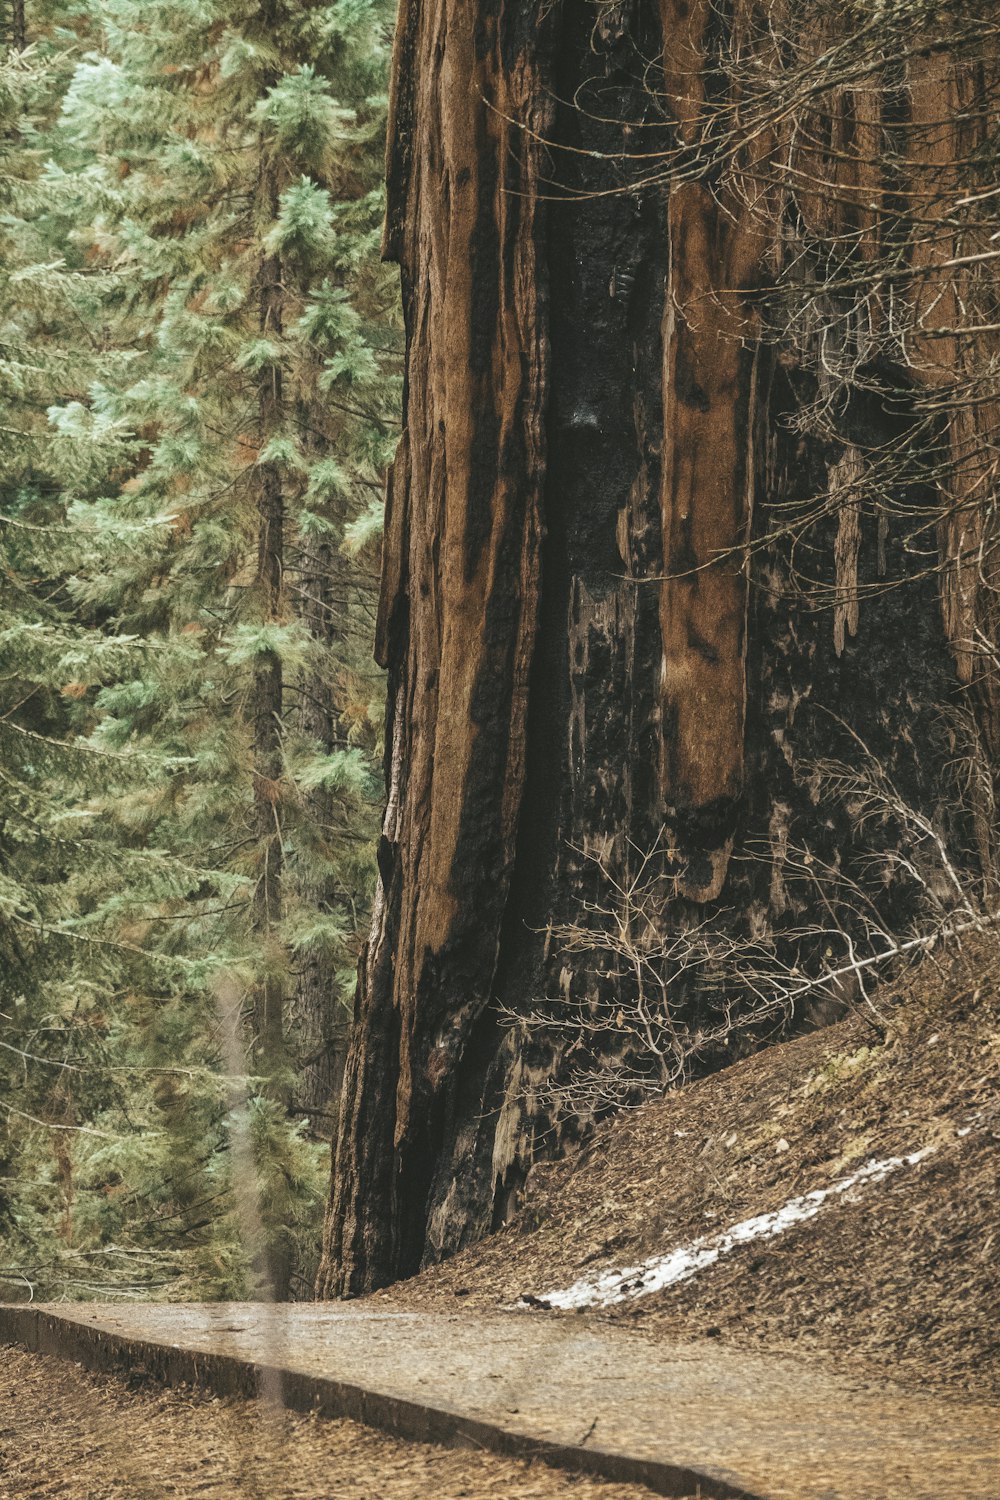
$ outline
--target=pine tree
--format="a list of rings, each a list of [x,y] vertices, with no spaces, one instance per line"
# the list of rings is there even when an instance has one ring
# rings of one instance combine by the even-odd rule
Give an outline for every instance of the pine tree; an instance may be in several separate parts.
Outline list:
[[[83,7],[91,50],[76,67],[51,144],[48,191],[71,204],[74,225],[59,224],[78,261],[101,356],[46,398],[53,515],[44,546],[57,563],[60,618],[42,626],[59,761],[38,796],[50,823],[56,808],[87,834],[69,878],[57,877],[59,942],[83,954],[79,982],[94,999],[99,1054],[70,1076],[63,1230],[46,1217],[41,1189],[19,1208],[34,1237],[24,1265],[50,1249],[61,1290],[85,1294],[90,1284],[177,1295],[246,1295],[266,1271],[279,1295],[311,1281],[324,1153],[306,1137],[330,1112],[329,1042],[353,966],[370,883],[380,682],[364,662],[372,595],[370,544],[380,525],[380,486],[399,400],[392,289],[377,263],[387,26],[384,4],[291,6],[108,1]],[[255,1161],[261,1188],[238,1184],[240,1138]],[[77,1245],[93,1268],[90,1282],[66,1270]],[[23,967],[44,983],[52,959],[36,950]],[[54,648],[61,628],[81,661],[76,673]],[[59,1028],[60,1046],[77,1045],[76,1017]],[[19,1149],[23,1162],[46,1155],[34,1136]],[[10,611],[11,631],[23,631],[29,600]],[[241,1083],[249,1034],[252,1078]],[[45,850],[39,868],[60,868]]]
[[[98,682],[120,670],[127,648],[113,639],[90,634],[67,611],[65,589],[67,553],[60,493],[60,452],[45,411],[51,399],[84,385],[93,369],[94,349],[82,336],[100,296],[100,283],[59,249],[75,205],[58,172],[46,169],[53,120],[70,72],[68,6],[47,5],[29,36],[23,5],[11,8],[6,31],[9,48],[0,63],[0,514],[0,1111],[0,1232],[10,1247],[13,1284],[20,1284],[16,1264],[45,1237],[43,1202],[72,1195],[68,1143],[76,1123],[67,1081],[93,1049],[95,1033],[91,985],[102,965],[67,929],[76,909],[73,888],[90,863],[93,845],[72,810],[94,782],[94,758],[71,749],[81,682]],[[81,483],[99,484],[117,455],[117,439],[107,432],[79,466]],[[72,1039],[65,1024],[74,1015]]]
[[[121,628],[199,644],[196,653],[168,657],[161,702],[142,725],[108,695],[102,731],[118,744],[161,741],[163,727],[183,718],[183,749],[196,763],[180,799],[155,814],[171,821],[164,843],[233,850],[232,868],[245,878],[249,904],[228,927],[252,981],[254,1066],[272,1100],[277,1131],[294,1085],[288,1009],[296,964],[321,951],[345,967],[353,960],[360,875],[358,853],[372,833],[374,788],[365,752],[374,748],[373,717],[329,715],[327,742],[307,739],[286,709],[307,694],[331,692],[346,706],[360,684],[354,658],[302,618],[303,569],[315,574],[315,537],[326,535],[338,549],[385,464],[394,392],[346,286],[359,257],[371,255],[380,207],[373,169],[382,102],[371,96],[385,63],[376,7],[355,7],[347,30],[337,7],[142,5],[107,5],[109,50],[134,126],[114,141],[127,206],[110,232],[116,253],[138,266],[144,293],[124,311],[129,319],[145,318],[156,352],[142,381],[118,393],[116,410],[150,429],[149,459],[116,509],[126,526],[168,511],[176,518],[126,574],[116,565],[112,601]],[[67,112],[94,138],[104,134],[105,62],[78,77]],[[288,1208],[272,1202],[271,1278],[283,1292],[292,1260],[281,1229]],[[296,898],[323,880],[348,898],[318,916]],[[346,827],[311,825],[310,798],[332,792]],[[335,609],[343,617],[365,597],[364,580],[350,580]],[[105,589],[106,551],[87,570]],[[222,703],[205,704],[206,680],[216,686]],[[117,560],[122,553],[112,528],[107,537]]]

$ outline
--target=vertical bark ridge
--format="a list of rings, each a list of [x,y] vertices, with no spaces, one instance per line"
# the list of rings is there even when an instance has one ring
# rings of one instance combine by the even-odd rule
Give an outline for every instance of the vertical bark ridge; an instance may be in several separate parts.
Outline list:
[[[658,499],[662,359],[659,346],[666,258],[660,190],[628,192],[619,154],[632,126],[648,123],[647,141],[656,141],[657,111],[644,80],[660,39],[655,14],[645,5],[595,12],[586,7],[564,7],[551,44],[551,87],[561,104],[553,121],[545,243],[551,286],[537,313],[547,333],[550,367],[539,625],[529,684],[525,785],[515,863],[503,917],[493,999],[475,1020],[462,1061],[455,1105],[428,1207],[427,1259],[447,1254],[504,1219],[534,1160],[587,1129],[587,1109],[554,1109],[545,1092],[569,1044],[565,1031],[525,1038],[516,1019],[531,1007],[557,1014],[564,1001],[589,1004],[593,964],[567,965],[551,937],[552,926],[578,916],[597,893],[593,855],[628,861],[656,836],[656,679],[661,653],[654,586],[642,586],[662,571]],[[616,987],[607,975],[599,982],[604,1001],[613,1005]]]
[[[665,936],[716,923],[723,939],[761,933],[794,963],[811,893],[802,848],[835,878],[864,879],[873,857],[845,807],[823,805],[810,765],[868,746],[908,804],[940,823],[950,749],[939,711],[954,685],[933,577],[907,549],[903,528],[856,506],[860,456],[903,432],[908,417],[862,395],[843,443],[796,433],[795,412],[815,400],[818,379],[760,341],[756,292],[782,265],[785,200],[748,204],[722,179],[635,182],[628,150],[678,149],[689,165],[716,100],[721,11],[707,0],[624,0],[593,6],[562,0],[403,0],[397,35],[385,249],[400,264],[408,344],[404,431],[389,484],[377,653],[389,671],[385,813],[375,916],[360,975],[319,1292],[349,1296],[412,1273],[502,1222],[533,1160],[587,1131],[601,1104],[560,1104],[559,1089],[583,1047],[612,1072],[636,1067],[635,1045],[613,1020],[629,981],[593,952],[574,962],[553,939],[561,926],[590,923],[601,895],[599,862],[626,881],[652,847]],[[877,87],[835,107],[827,160],[821,131],[795,150],[798,175],[844,186],[831,200],[803,189],[795,228],[823,241],[825,218],[854,236],[861,265],[877,258],[882,184],[871,163],[883,124]],[[804,593],[790,536],[773,519],[842,496],[810,535],[810,565],[837,607],[818,612]],[[891,931],[913,915],[897,885],[878,895]],[[699,1016],[721,997],[680,978],[676,993]],[[567,1014],[594,1019],[584,1042],[559,1025]],[[749,0],[731,7],[733,35],[757,14]],[[776,143],[759,134],[748,149],[765,161]],[[912,578],[906,592],[879,587],[887,575]]]
[[[267,949],[283,915],[283,860],[280,827],[280,807],[283,773],[282,717],[283,713],[283,668],[280,654],[268,649],[257,658],[253,690],[254,744],[253,778],[257,837],[261,862],[253,903],[253,922]],[[283,617],[284,504],[281,476],[275,463],[260,464],[256,487],[258,540],[257,586],[263,623],[279,622]],[[264,1072],[276,1081],[284,1065],[284,984],[279,974],[267,972],[258,989],[256,1010],[257,1056]],[[281,265],[275,256],[266,258],[260,270],[260,327],[264,336],[280,337],[282,325]],[[280,370],[267,367],[258,380],[258,413],[262,445],[280,422],[283,397]],[[265,186],[272,209],[277,201],[277,187],[272,184]]]
[[[698,901],[713,901],[721,892],[733,846],[736,805],[744,775],[747,583],[742,549],[750,525],[752,456],[748,449],[754,403],[754,317],[745,296],[759,280],[766,247],[756,214],[715,182],[681,180],[671,189],[668,220],[670,274],[665,306],[662,524],[665,580],[662,586],[663,675],[662,791],[672,829],[679,892]],[[711,1],[663,0],[665,98],[676,116],[679,144],[694,152],[707,128],[707,78],[717,11]]]
[[[391,661],[390,799],[380,861],[383,888],[362,979],[358,1024],[345,1084],[343,1146],[337,1169],[341,1203],[355,1202],[365,1158],[389,1162],[378,1177],[384,1197],[349,1217],[335,1203],[331,1244],[320,1276],[335,1289],[351,1290],[417,1266],[423,1253],[426,1203],[468,1031],[490,996],[524,778],[525,718],[539,584],[546,352],[537,309],[545,275],[537,254],[539,143],[511,121],[531,122],[542,136],[548,108],[516,6],[498,6],[486,17],[456,2],[403,10],[399,31],[386,248],[401,264],[409,348],[404,435],[392,482],[387,557],[399,546],[406,562],[388,561],[380,617]]]
[[[1000,751],[1000,693],[995,665],[984,645],[996,639],[1000,622],[1000,545],[994,500],[1000,466],[996,436],[1000,431],[1000,402],[957,403],[946,424],[952,480],[942,498],[941,550],[946,561],[942,591],[945,628],[953,649],[959,679],[974,688],[992,758]],[[917,323],[924,337],[916,337],[915,360],[921,378],[930,389],[942,389],[974,374],[969,362],[980,365],[1000,354],[1000,341],[995,326],[995,278],[975,263],[956,269],[953,261],[996,252],[988,232],[952,232],[941,207],[913,245],[913,267],[925,273],[915,288]],[[934,173],[939,187],[958,199],[968,188],[961,175],[962,162],[983,147],[991,129],[996,129],[984,101],[995,95],[1000,59],[995,53],[977,65],[942,54],[915,58],[910,65],[911,128],[917,140],[912,172]],[[957,335],[963,323],[978,321],[985,327],[973,344]]]

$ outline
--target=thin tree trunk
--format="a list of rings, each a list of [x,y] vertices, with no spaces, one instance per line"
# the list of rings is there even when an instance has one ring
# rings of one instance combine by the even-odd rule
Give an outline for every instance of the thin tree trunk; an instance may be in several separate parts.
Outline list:
[[[283,748],[284,682],[280,653],[267,649],[256,658],[252,696],[254,743],[253,778],[259,869],[252,910],[254,929],[262,945],[265,970],[255,1001],[255,1050],[257,1065],[278,1097],[285,1097],[285,989],[282,956],[277,951],[276,936],[283,914],[283,877],[284,857],[281,823],[281,798],[284,773]],[[261,624],[280,624],[284,615],[284,541],[285,505],[280,468],[273,462],[258,462],[256,469],[258,559],[256,583]],[[258,272],[258,320],[262,340],[280,341],[283,332],[284,306],[281,259],[276,255],[263,255]],[[282,368],[278,362],[263,367],[257,381],[257,412],[259,443],[262,451],[282,425],[284,401]],[[277,217],[280,201],[279,171],[262,140],[256,203],[258,215],[272,221]],[[263,0],[259,16],[266,29],[275,26],[277,19],[275,0]],[[272,72],[267,82],[272,87],[278,76]]]
[[[255,993],[255,1065],[269,1093],[281,1103],[288,1104],[288,1063],[285,1034],[285,956],[279,943],[283,904],[284,853],[282,840],[283,738],[283,665],[279,652],[267,649],[256,657],[252,694],[254,799],[259,872],[252,907],[253,927],[262,951],[264,973]],[[276,463],[258,463],[257,478],[258,566],[256,579],[262,624],[280,624],[284,614],[283,580],[285,504],[280,471]],[[269,256],[262,260],[259,275],[260,330],[264,338],[280,339],[283,320],[282,269],[279,257]],[[262,446],[278,429],[283,415],[283,390],[280,366],[265,367],[258,384],[258,423]],[[292,1267],[290,1249],[280,1236],[273,1238],[267,1261],[269,1293],[280,1302],[288,1297]],[[278,189],[273,173],[265,167],[261,173],[263,193],[273,216],[277,209]]]
[[[282,916],[283,854],[281,832],[283,674],[280,654],[270,649],[256,658],[253,692],[254,754],[254,794],[261,865],[253,907],[254,927],[264,946],[268,971],[259,989],[256,1016],[257,1050],[261,1067],[269,1076],[279,1075],[284,1063],[284,981],[271,969],[275,956],[270,950]],[[257,581],[264,624],[280,623],[283,611],[283,557],[284,501],[280,474],[275,463],[259,464],[257,487],[258,523],[258,560]],[[262,264],[260,276],[260,323],[263,336],[281,336],[281,267],[276,257],[268,257]],[[258,418],[263,443],[276,430],[282,411],[281,370],[271,366],[261,376],[258,395]]]
[[[27,44],[25,5],[25,0],[11,0],[11,44],[15,51],[24,51]]]
[[[348,1017],[337,996],[338,985],[335,962],[322,950],[318,953],[307,952],[298,966],[293,1001],[296,1060],[295,1109],[303,1113],[311,1134],[328,1141],[333,1137],[345,1056]],[[336,621],[348,592],[346,575],[349,565],[339,549],[327,543],[308,543],[316,549],[311,564],[307,562],[298,576],[304,601],[300,612],[312,637],[330,651],[334,650]],[[331,686],[320,676],[305,677],[299,725],[306,736],[329,754],[335,744],[339,720]],[[309,819],[322,839],[331,838],[336,815],[333,793],[321,789],[309,793]],[[327,912],[335,907],[337,893],[329,877],[304,881],[298,900]]]

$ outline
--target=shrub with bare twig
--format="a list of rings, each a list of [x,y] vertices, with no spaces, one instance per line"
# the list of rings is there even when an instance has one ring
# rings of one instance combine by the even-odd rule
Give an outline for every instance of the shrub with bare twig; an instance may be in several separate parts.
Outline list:
[[[564,959],[563,991],[505,1019],[547,1064],[523,1077],[520,1092],[529,1112],[583,1119],[642,1102],[733,1056],[797,1027],[823,1024],[856,1009],[877,1030],[885,1023],[876,992],[879,983],[940,946],[995,927],[1000,920],[1000,895],[994,875],[970,851],[953,849],[941,828],[903,798],[884,765],[856,737],[857,761],[821,760],[801,769],[823,801],[841,804],[853,821],[861,847],[851,864],[789,841],[781,849],[781,880],[795,895],[786,908],[795,917],[779,926],[748,910],[742,923],[728,907],[684,910],[674,895],[681,875],[669,873],[670,851],[664,834],[646,851],[629,846],[625,871],[604,851],[577,851],[593,868],[598,896],[584,903],[577,920],[548,928],[547,945]],[[906,886],[911,919],[904,931],[891,926],[879,897],[889,886]],[[771,865],[774,848],[749,846],[745,860]],[[872,837],[866,847],[866,832],[892,824],[892,837]]]

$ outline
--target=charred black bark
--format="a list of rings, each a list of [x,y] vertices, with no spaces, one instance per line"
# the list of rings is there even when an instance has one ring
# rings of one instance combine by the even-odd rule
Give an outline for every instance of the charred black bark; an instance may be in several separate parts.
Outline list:
[[[597,1064],[644,1066],[612,1020],[628,982],[597,957],[567,962],[551,931],[591,920],[604,866],[625,877],[654,845],[664,933],[708,921],[728,935],[769,933],[793,963],[823,938],[801,938],[819,899],[789,852],[810,849],[861,889],[874,845],[897,837],[891,818],[865,843],[848,809],[826,806],[809,767],[823,755],[855,761],[867,745],[920,813],[939,822],[947,799],[948,736],[940,712],[956,689],[933,578],[878,592],[855,611],[816,610],[799,585],[792,542],[768,536],[781,509],[826,483],[843,453],[796,438],[786,418],[805,395],[757,337],[754,300],[765,282],[761,246],[748,222],[700,185],[638,180],[628,152],[687,142],[702,76],[716,9],[642,0],[605,5],[408,0],[399,17],[386,248],[401,266],[408,339],[405,429],[390,488],[378,644],[390,678],[388,808],[380,854],[381,891],[359,985],[319,1292],[349,1296],[413,1273],[503,1221],[534,1159],[587,1130],[595,1112],[539,1089],[569,1069],[566,1034],[515,1024],[536,1007],[609,1018],[585,1043]],[[845,569],[863,586],[915,568],[891,527],[857,518],[857,535],[833,522],[810,539],[816,573],[831,586]],[[887,927],[905,923],[910,890],[868,881]],[[691,1015],[721,998],[684,979],[677,993]],[[873,407],[856,416],[875,441],[901,416]]]
[[[661,321],[667,266],[664,193],[657,189],[624,193],[630,170],[615,157],[627,142],[626,127],[644,126],[644,149],[653,149],[661,120],[647,86],[644,61],[659,48],[659,23],[647,10],[639,28],[596,24],[587,6],[565,8],[548,62],[554,90],[563,103],[553,123],[554,140],[570,150],[551,152],[558,197],[548,205],[544,252],[549,270],[548,324],[550,381],[539,618],[530,678],[523,803],[509,893],[503,910],[492,1000],[478,1015],[456,1084],[457,1095],[429,1200],[425,1257],[446,1255],[500,1223],[537,1153],[553,1150],[564,1130],[574,1134],[588,1122],[526,1111],[520,1089],[534,1076],[547,1076],[554,1060],[547,1042],[514,1044],[510,1019],[532,1002],[592,983],[586,974],[563,975],[559,955],[547,952],[546,929],[576,916],[597,882],[587,853],[605,842],[642,849],[656,838],[660,638],[655,580],[662,571],[659,500],[662,387]]]

